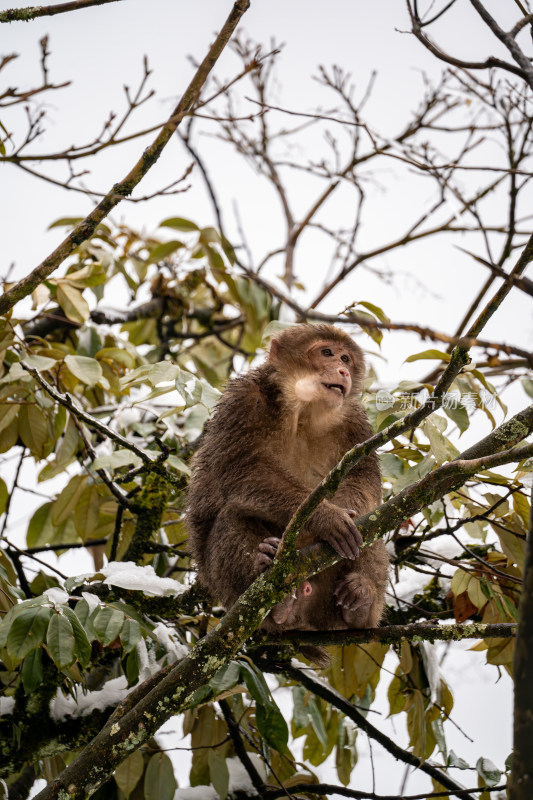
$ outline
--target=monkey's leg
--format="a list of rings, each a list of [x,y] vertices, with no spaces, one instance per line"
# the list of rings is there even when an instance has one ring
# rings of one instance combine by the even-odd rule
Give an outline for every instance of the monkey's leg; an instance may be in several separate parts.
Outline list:
[[[200,571],[200,579],[215,599],[219,600],[226,609],[230,608],[237,599],[248,587],[262,570],[257,563],[260,545],[264,540],[268,541],[269,527],[257,519],[242,515],[234,509],[227,509],[220,513],[213,525],[205,546],[203,565]]]
[[[387,580],[388,566],[388,555],[383,541],[379,541],[368,547],[362,548],[360,557],[354,564],[354,570],[348,573],[339,583],[334,592],[335,597],[343,619],[348,628],[359,628],[376,627],[381,619],[385,603],[384,598]]]

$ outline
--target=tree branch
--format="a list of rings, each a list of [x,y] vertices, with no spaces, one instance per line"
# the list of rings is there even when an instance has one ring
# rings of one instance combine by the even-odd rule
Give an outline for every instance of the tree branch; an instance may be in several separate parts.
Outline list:
[[[257,578],[216,626],[192,648],[190,655],[173,668],[150,692],[144,693],[138,703],[122,717],[119,724],[107,724],[77,758],[47,787],[37,796],[36,800],[86,800],[86,790],[78,787],[91,787],[92,793],[109,778],[116,766],[151,737],[167,719],[190,705],[198,688],[206,684],[213,675],[238,652],[241,645],[261,624],[271,608],[283,599],[286,594],[303,579],[335,563],[340,557],[326,544],[309,547],[300,551],[287,553],[282,562],[276,559],[271,569]],[[467,467],[454,473],[454,462],[437,469],[371,513],[355,521],[367,542],[383,536],[386,532],[427,505],[465,482]],[[503,458],[502,451],[523,439],[533,428],[533,405],[505,423],[460,456],[463,461],[482,459],[495,451]],[[505,453],[516,455],[512,448]],[[530,446],[518,449],[529,451]]]
[[[334,689],[312,676],[306,671],[284,664],[279,670],[288,677],[296,681],[317,696],[330,703],[353,721],[360,730],[379,743],[395,758],[404,762],[426,773],[456,796],[473,799],[472,794],[464,793],[456,795],[456,791],[460,791],[464,789],[441,770],[404,749],[369,722],[357,708]]]
[[[327,784],[315,784],[304,783],[290,785],[291,796],[296,796],[299,792],[321,796],[337,795],[355,800],[433,800],[433,798],[441,798],[448,800],[449,796],[449,791],[427,793],[412,795],[383,795],[368,791],[355,790],[341,785]],[[493,792],[505,790],[505,785],[493,787],[486,787],[467,789],[454,790],[454,796],[462,798],[469,797],[474,793]],[[279,797],[287,797],[287,789],[281,788],[275,790],[271,790],[264,796],[270,800],[274,800]]]
[[[524,584],[519,606],[519,622],[514,657],[513,671],[515,683],[514,712],[514,741],[512,767],[509,794],[509,800],[529,800],[533,795],[533,685],[531,679],[531,667],[533,656],[533,506],[530,512],[529,527],[524,564]]]
[[[72,1],[49,6],[35,6],[17,9],[10,9],[0,12],[0,23],[16,21],[30,21],[39,17],[55,15],[83,9],[88,7],[107,4],[111,2],[116,2],[121,0],[70,0]]]
[[[455,624],[437,624],[421,622],[404,625],[392,625],[369,629],[353,630],[319,631],[315,632],[305,631],[289,631],[277,636],[260,632],[256,637],[262,644],[274,646],[288,644],[314,646],[361,644],[371,642],[379,642],[385,644],[425,641],[432,643],[436,641],[460,641],[464,639],[509,638],[516,636],[518,623],[503,623],[490,625],[481,623]]]
[[[77,419],[82,421],[105,437],[136,454],[143,462],[147,466],[154,466],[154,459],[150,458],[142,449],[92,416],[81,409],[77,406],[69,395],[60,393],[43,378],[38,371],[21,361],[21,366],[30,374],[49,396],[53,398],[57,403],[68,409]]]
[[[90,238],[98,225],[124,198],[129,196],[149,170],[154,165],[184,117],[191,109],[196,101],[206,80],[231,37],[241,18],[249,6],[249,0],[236,0],[228,18],[176,107],[156,138],[125,177],[113,187],[98,204],[69,234],[63,241],[39,266],[0,297],[0,316],[11,309],[13,305],[28,295],[44,280],[83,242]]]

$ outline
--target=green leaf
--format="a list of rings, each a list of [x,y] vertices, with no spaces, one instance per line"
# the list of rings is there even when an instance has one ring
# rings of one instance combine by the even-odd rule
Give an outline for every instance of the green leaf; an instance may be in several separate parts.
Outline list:
[[[447,759],[447,748],[443,724],[442,718],[439,717],[431,722],[431,726],[439,749],[443,757],[445,764]]]
[[[9,494],[5,481],[0,477],[0,514],[2,514],[6,511]]]
[[[187,219],[179,217],[173,217],[165,220],[160,223],[160,227],[167,227],[178,230],[185,231],[200,231],[199,227],[193,222]]]
[[[159,752],[154,754],[151,758],[146,769],[144,784],[144,792],[145,800],[173,800],[177,785],[171,760],[166,753]]]
[[[51,451],[51,432],[47,420],[40,409],[34,404],[29,403],[21,406],[19,411],[18,422],[20,437],[37,461],[43,458]]]
[[[136,467],[140,466],[142,462],[141,458],[136,454],[127,449],[118,449],[110,454],[97,457],[91,467],[96,470],[101,469],[114,469],[129,465]]]
[[[126,618],[120,633],[120,637],[124,653],[129,653],[143,637],[139,623],[135,620]]]
[[[72,625],[68,618],[62,612],[54,612],[49,622],[46,641],[49,654],[54,661],[59,670],[71,665],[75,659],[75,648],[76,642]]]
[[[336,757],[336,768],[339,779],[344,786],[348,786],[353,768],[357,762],[358,756],[356,746],[357,730],[351,725],[349,720],[341,718],[338,723]]]
[[[141,751],[137,750],[128,758],[115,770],[114,777],[116,783],[119,788],[124,794],[128,798],[137,785],[144,772],[144,760]]]
[[[58,227],[74,227],[84,219],[80,217],[66,217],[64,218],[60,218],[52,223],[48,226],[48,230]]]
[[[224,800],[227,796],[229,787],[229,773],[227,763],[223,753],[218,748],[211,748],[208,752],[208,760],[211,782],[219,796],[220,800]]]
[[[284,331],[295,326],[294,323],[284,322],[278,320],[270,321],[263,332],[262,340],[264,344],[266,342],[271,338]]]
[[[91,658],[92,650],[90,641],[84,628],[75,613],[66,605],[63,609],[63,613],[66,615],[72,626],[75,640],[75,647],[74,651],[75,655],[83,667],[87,666]]]
[[[463,405],[459,404],[453,408],[451,404],[443,405],[443,412],[456,424],[462,434],[469,426],[470,422],[467,410]]]
[[[83,324],[88,317],[90,312],[89,306],[79,290],[71,285],[64,279],[57,280],[57,300],[68,319],[79,324]]]
[[[167,242],[161,243],[153,247],[147,260],[148,263],[156,263],[163,260],[175,251],[184,247],[185,246],[183,242],[176,240],[172,240]]]
[[[533,379],[528,378],[524,377],[521,382],[523,387],[525,391],[529,396],[533,398]]]
[[[324,750],[326,750],[328,745],[328,739],[322,716],[318,708],[315,698],[311,697],[308,703],[308,710],[312,725],[313,728],[318,739],[323,746]]]
[[[419,360],[433,360],[435,359],[447,362],[451,361],[450,360],[450,354],[434,349],[430,349],[425,351],[412,355],[405,359],[405,362],[413,362]]]
[[[93,618],[98,613],[97,609],[92,610],[85,599],[81,599],[76,604],[74,612],[83,628],[86,634],[88,641],[91,642],[98,638],[93,624]]]
[[[382,322],[386,324],[390,324],[390,319],[381,308],[369,302],[365,301],[361,301],[356,304],[362,306],[366,308],[373,314]]]
[[[17,661],[23,658],[34,649],[40,646],[45,637],[51,614],[51,609],[41,606],[35,607],[23,607],[20,611],[16,610],[16,615],[11,625],[7,638],[7,649],[10,656]]]
[[[238,662],[232,661],[222,667],[209,682],[209,684],[216,695],[229,690],[239,683],[240,675],[240,666]]]
[[[100,509],[100,498],[96,484],[89,484],[83,491],[78,501],[74,514],[74,522],[77,532],[83,541],[94,538],[98,524]]]
[[[76,475],[67,484],[53,503],[51,509],[51,523],[56,526],[62,524],[70,517],[77,505],[80,497],[87,483],[87,475]]]
[[[464,770],[470,769],[470,765],[463,759],[457,756],[453,750],[450,751],[447,761],[447,765],[454,767]]]
[[[173,454],[170,454],[167,459],[168,464],[179,472],[188,476],[192,475],[191,474],[191,470],[187,464],[178,457]],[[157,420],[161,419],[161,417]]]
[[[429,439],[431,452],[435,458],[436,464],[441,464],[458,456],[459,452],[450,441],[446,438],[433,421],[426,419],[421,426],[422,430]]]
[[[495,786],[501,781],[501,772],[488,758],[480,757],[476,763],[476,769],[478,773],[485,782],[488,787]]]
[[[240,672],[248,690],[255,701],[259,704],[264,705],[268,705],[272,703],[271,695],[263,675],[254,668],[246,661],[240,661]]]
[[[94,619],[93,623],[95,631],[97,634],[100,642],[105,646],[114,641],[121,632],[125,618],[122,612],[110,607],[105,607],[100,610]]]
[[[272,699],[268,705],[256,704],[256,719],[259,731],[269,745],[282,754],[286,750],[289,732],[287,724],[277,705],[276,705]]]
[[[63,361],[71,373],[81,381],[90,386],[96,385],[102,377],[102,367],[96,359],[78,355],[67,355]]]
[[[58,362],[54,359],[43,356],[37,355],[29,355],[25,356],[23,360],[26,365],[38,371],[39,372],[49,370],[54,367]]]
[[[397,672],[389,685],[388,696],[390,711],[391,716],[401,712],[405,709],[406,698],[403,693],[406,683],[405,679],[400,676],[398,667]]]
[[[18,416],[20,409],[20,405],[14,403],[2,408],[2,414],[0,417],[0,432],[9,427],[13,422],[15,425],[15,430],[17,427],[16,420]],[[15,441],[18,434],[17,430],[15,437]],[[2,452],[6,452],[3,449]]]
[[[35,690],[43,681],[42,656],[42,648],[39,647],[30,652],[24,659],[21,672],[21,677],[25,693],[29,694]]]

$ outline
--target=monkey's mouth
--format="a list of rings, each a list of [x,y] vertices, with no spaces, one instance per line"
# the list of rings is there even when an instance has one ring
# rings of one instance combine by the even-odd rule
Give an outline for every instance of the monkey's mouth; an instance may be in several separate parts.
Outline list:
[[[323,386],[324,386],[329,390],[333,391],[341,395],[342,396],[344,396],[345,392],[345,388],[343,385],[339,384],[330,384],[324,383]]]

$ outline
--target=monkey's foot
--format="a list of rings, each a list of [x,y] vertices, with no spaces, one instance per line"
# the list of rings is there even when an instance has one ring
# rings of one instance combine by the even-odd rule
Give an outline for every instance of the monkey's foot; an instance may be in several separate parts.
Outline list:
[[[373,607],[377,599],[377,590],[371,579],[360,573],[351,573],[340,582],[334,593],[337,603],[342,609],[341,613],[345,623],[350,628],[374,627],[373,612]]]
[[[276,537],[268,537],[259,544],[259,551],[256,556],[254,562],[256,570],[260,573],[264,572],[268,568],[270,567],[275,556],[280,543],[280,539]]]

